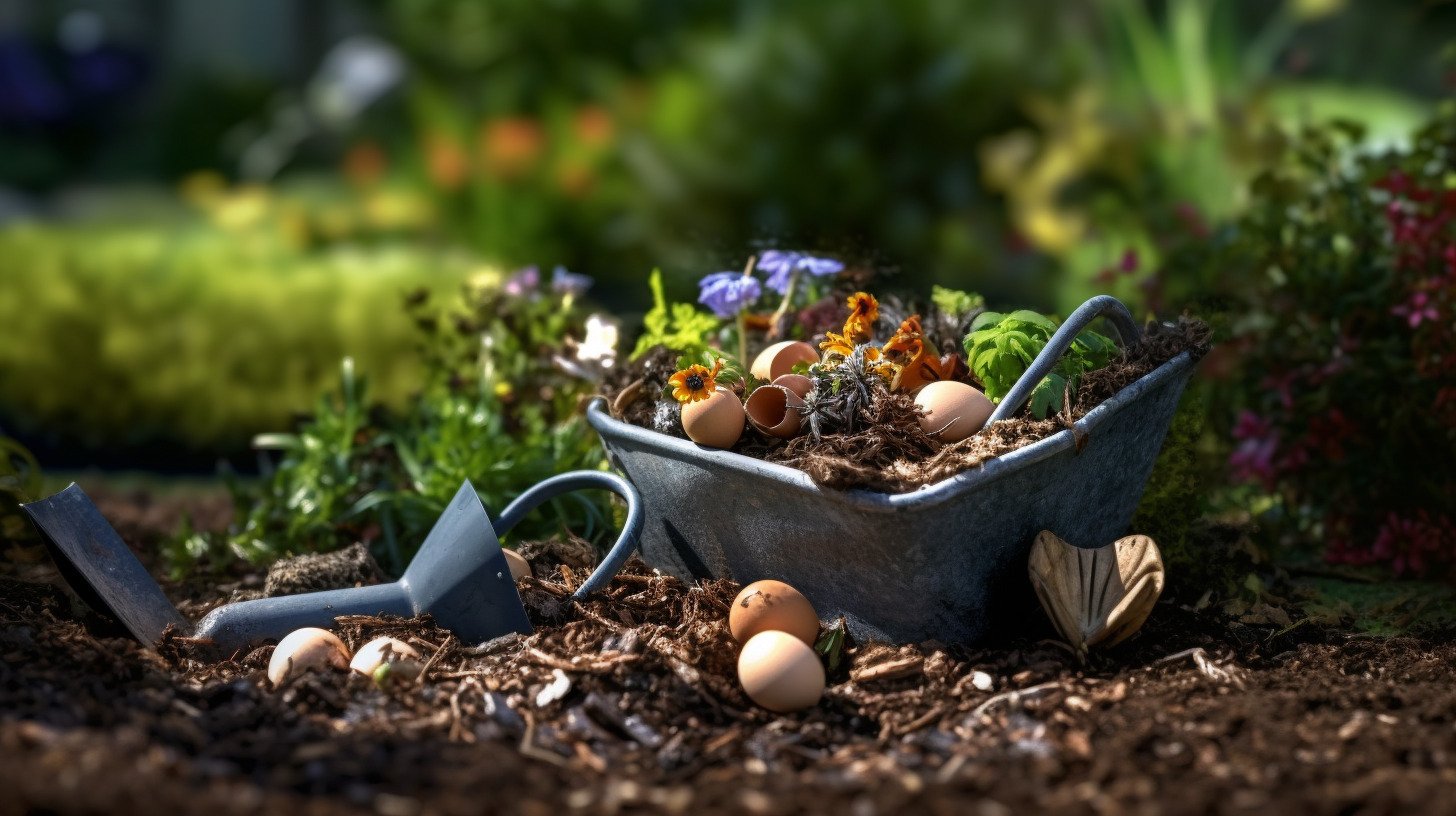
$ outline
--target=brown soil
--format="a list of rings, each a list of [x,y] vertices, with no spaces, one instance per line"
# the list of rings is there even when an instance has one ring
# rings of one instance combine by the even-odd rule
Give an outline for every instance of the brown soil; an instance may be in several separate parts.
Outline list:
[[[635,566],[596,601],[577,607],[564,598],[584,573],[566,567],[523,590],[537,632],[469,650],[425,621],[348,620],[340,633],[353,646],[380,632],[411,639],[428,659],[424,680],[377,685],[357,675],[308,675],[272,691],[264,678],[267,648],[220,663],[204,660],[198,647],[172,638],[155,654],[125,640],[96,637],[55,588],[0,578],[0,813],[51,812],[567,813],[571,812],[772,813],[1027,812],[1456,812],[1456,690],[1449,681],[1456,647],[1439,639],[1372,639],[1308,624],[1285,630],[1247,626],[1164,601],[1139,636],[1083,666],[1054,641],[1031,638],[979,648],[850,646],[820,706],[800,714],[777,716],[754,707],[736,686],[725,611],[736,587],[722,581],[692,588]]]

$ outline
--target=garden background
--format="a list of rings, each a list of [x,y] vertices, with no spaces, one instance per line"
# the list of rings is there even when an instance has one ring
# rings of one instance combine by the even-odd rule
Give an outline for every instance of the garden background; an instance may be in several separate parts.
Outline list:
[[[1184,590],[1243,614],[1324,615],[1373,629],[1403,628],[1446,614],[1456,500],[1456,223],[1456,127],[1450,110],[1456,6],[1444,2],[1033,0],[772,3],[765,0],[424,0],[8,2],[0,3],[0,425],[9,454],[7,498],[33,497],[71,478],[156,492],[232,489],[238,517],[226,533],[180,530],[165,551],[178,574],[366,540],[391,568],[467,475],[494,508],[545,475],[603,459],[577,408],[592,385],[557,363],[595,314],[620,324],[623,356],[653,299],[648,273],[660,268],[667,301],[694,301],[696,280],[767,248],[812,250],[876,272],[882,291],[926,291],[933,284],[981,294],[990,306],[1065,313],[1092,293],[1115,293],[1144,318],[1194,313],[1214,324],[1218,346],[1185,399],[1135,526],[1159,539]],[[611,528],[604,505],[564,505],[530,533]],[[28,557],[25,529],[11,512],[0,519],[12,557]]]

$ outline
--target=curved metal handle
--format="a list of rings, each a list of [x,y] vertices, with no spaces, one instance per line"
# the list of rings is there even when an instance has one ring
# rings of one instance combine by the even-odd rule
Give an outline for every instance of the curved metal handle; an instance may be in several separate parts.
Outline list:
[[[494,523],[498,536],[503,536],[529,512],[550,499],[581,489],[605,489],[615,493],[624,499],[627,505],[627,517],[617,541],[596,569],[573,595],[573,599],[579,600],[603,587],[618,572],[638,546],[644,520],[639,495],[631,484],[616,474],[599,471],[572,471],[545,480],[533,486],[511,503]]]
[[[1010,418],[1026,403],[1035,388],[1054,368],[1061,357],[1085,328],[1098,317],[1105,317],[1110,320],[1124,349],[1139,340],[1140,331],[1127,307],[1112,295],[1099,295],[1088,300],[1074,311],[1056,331],[1036,358],[994,410],[986,425]]]

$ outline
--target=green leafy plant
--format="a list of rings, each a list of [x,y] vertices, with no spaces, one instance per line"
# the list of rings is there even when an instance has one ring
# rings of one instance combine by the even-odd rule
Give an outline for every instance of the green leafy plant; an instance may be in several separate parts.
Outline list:
[[[26,448],[10,437],[0,436],[0,541],[13,544],[28,540],[31,526],[18,505],[22,502],[39,498],[42,485],[42,474],[36,459]]]
[[[984,307],[985,299],[979,294],[961,291],[935,285],[932,289],[931,302],[943,314],[953,319],[963,319],[977,309]]]
[[[420,350],[429,383],[404,412],[371,405],[366,382],[347,358],[341,367],[339,392],[321,398],[313,415],[292,434],[267,434],[254,440],[257,447],[281,452],[282,459],[261,484],[235,489],[240,518],[227,535],[194,535],[174,541],[165,552],[174,571],[184,571],[201,560],[216,564],[237,558],[261,564],[295,553],[327,550],[364,540],[388,570],[399,572],[465,479],[470,479],[488,509],[498,512],[529,486],[561,471],[603,467],[603,455],[593,433],[575,408],[590,385],[565,373],[553,360],[567,352],[568,339],[582,336],[584,319],[574,291],[544,291],[534,272],[527,281],[521,274],[503,286],[472,287],[462,309],[443,319],[418,299],[412,308],[423,339]],[[566,528],[592,539],[605,537],[612,513],[606,495],[574,494],[554,502],[512,533],[526,539],[550,536]]]
[[[1008,314],[986,312],[977,317],[964,341],[969,367],[984,386],[986,395],[996,403],[1005,397],[1046,345],[1057,328],[1057,323],[1048,317],[1029,310],[1021,310]],[[1039,419],[1063,408],[1065,391],[1075,389],[1078,379],[1085,373],[1107,365],[1118,353],[1118,347],[1110,338],[1091,331],[1080,333],[1052,371],[1038,383],[1031,396],[1030,405],[1031,415]]]
[[[693,357],[701,355],[707,348],[707,341],[719,327],[719,320],[711,314],[700,311],[691,304],[679,303],[667,304],[660,270],[654,269],[649,278],[654,306],[643,317],[643,331],[631,356],[635,360],[659,345]]]

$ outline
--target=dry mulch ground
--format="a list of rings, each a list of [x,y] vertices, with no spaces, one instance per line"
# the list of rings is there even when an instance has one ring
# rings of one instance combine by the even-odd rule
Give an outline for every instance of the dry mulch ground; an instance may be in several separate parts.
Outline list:
[[[179,639],[152,653],[127,640],[95,636],[96,622],[53,587],[0,578],[0,812],[421,813],[723,812],[769,814],[809,810],[858,814],[913,812],[1456,812],[1456,692],[1450,680],[1456,647],[1442,640],[1368,638],[1306,624],[1283,632],[1247,626],[1164,602],[1133,641],[1082,666],[1062,646],[1033,636],[977,649],[859,645],[848,648],[821,705],[805,713],[780,717],[754,707],[736,686],[725,610],[737,587],[723,581],[690,587],[635,565],[596,600],[578,607],[565,598],[581,574],[566,568],[522,588],[536,632],[469,649],[427,622],[351,618],[340,630],[352,647],[381,632],[413,640],[429,660],[423,681],[376,684],[358,675],[308,675],[272,691],[264,675],[269,649],[216,663]],[[222,594],[183,604],[194,615]]]

